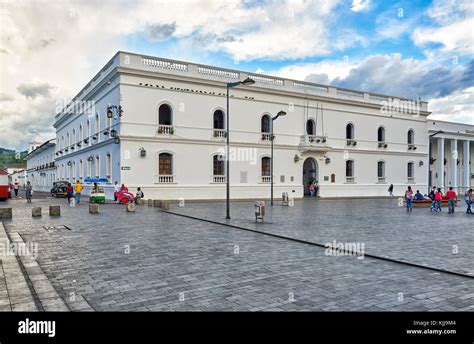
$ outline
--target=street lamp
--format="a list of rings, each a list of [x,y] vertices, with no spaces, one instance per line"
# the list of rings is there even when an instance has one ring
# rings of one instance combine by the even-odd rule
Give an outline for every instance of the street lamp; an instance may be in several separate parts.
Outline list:
[[[230,152],[230,144],[229,137],[230,139],[229,130],[229,89],[241,85],[251,85],[256,82],[248,76],[245,80],[236,82],[228,83],[226,85],[226,91],[227,89],[226,98],[227,103],[226,120],[226,178],[226,219],[230,219],[230,178],[229,174],[230,168],[229,160]]]
[[[443,132],[442,130],[438,130],[438,131],[430,135],[429,134],[429,139],[428,146],[429,152],[428,171],[428,195],[430,192],[430,190],[432,182],[432,174],[430,173],[431,165],[431,158],[432,160],[431,151],[431,138]],[[442,177],[443,179],[443,176]]]
[[[271,164],[270,168],[271,184],[271,201],[270,203],[272,207],[273,205],[273,143],[274,139],[273,130],[273,123],[277,118],[281,116],[285,116],[287,113],[283,111],[279,111],[275,117],[272,117],[271,126]]]

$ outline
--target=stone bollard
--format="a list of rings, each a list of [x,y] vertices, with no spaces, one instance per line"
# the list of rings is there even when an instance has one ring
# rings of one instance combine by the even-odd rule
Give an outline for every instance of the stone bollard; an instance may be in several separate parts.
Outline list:
[[[0,208],[0,219],[11,219],[12,217],[12,208]]]
[[[136,208],[136,205],[133,203],[128,203],[126,206],[126,211],[129,212],[135,212]]]
[[[90,203],[92,204],[89,204],[89,213],[94,214],[98,214],[99,212],[99,204],[94,203]]]
[[[160,205],[161,201],[159,200],[153,200],[153,206],[156,207],[160,207]]]
[[[40,207],[35,207],[33,208],[32,209],[32,217],[41,217],[42,215],[42,208]]]
[[[59,216],[61,215],[60,206],[49,206],[49,215],[52,216]]]
[[[145,204],[145,200],[143,199],[138,199],[137,201],[137,205],[144,205]]]
[[[152,199],[148,199],[148,206],[153,206],[153,200]]]
[[[161,208],[165,210],[169,210],[170,208],[170,204],[167,202],[161,202]]]

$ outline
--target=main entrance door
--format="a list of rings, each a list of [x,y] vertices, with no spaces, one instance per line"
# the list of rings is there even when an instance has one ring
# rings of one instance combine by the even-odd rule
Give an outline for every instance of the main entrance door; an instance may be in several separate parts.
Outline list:
[[[309,195],[309,187],[310,183],[314,181],[314,182],[319,181],[319,176],[318,165],[317,161],[313,158],[309,157],[304,161],[303,166],[303,177],[304,195]]]

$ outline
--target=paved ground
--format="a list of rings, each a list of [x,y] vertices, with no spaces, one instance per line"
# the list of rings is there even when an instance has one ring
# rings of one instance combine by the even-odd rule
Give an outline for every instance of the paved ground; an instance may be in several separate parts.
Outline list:
[[[474,310],[474,279],[446,274],[369,258],[360,259],[352,256],[328,256],[322,248],[182,217],[145,206],[138,207],[136,213],[127,213],[123,206],[103,205],[100,214],[88,214],[88,203],[70,209],[64,200],[41,199],[30,205],[23,200],[13,200],[13,220],[2,220],[8,235],[29,244],[38,243],[37,262],[49,281],[71,310],[124,311],[153,310],[159,311],[276,310],[325,310],[366,310],[370,311],[391,310],[441,311]],[[269,210],[266,224],[257,226],[252,221],[253,204],[246,202],[233,202],[233,223],[319,242],[350,241],[365,243],[365,252],[390,255],[443,268],[470,273],[473,265],[473,219],[460,213],[448,218],[448,214],[429,214],[425,209],[406,214],[392,200],[314,201],[295,202],[295,207],[275,207],[273,215]],[[173,205],[171,210],[222,220],[224,207],[221,203],[187,204],[183,209]],[[61,218],[48,217],[47,208],[50,204],[62,204]],[[31,217],[31,206],[43,206],[43,215],[40,219]],[[0,304],[6,297],[1,288],[2,280],[0,275]],[[458,245],[458,254],[452,255],[452,245]]]

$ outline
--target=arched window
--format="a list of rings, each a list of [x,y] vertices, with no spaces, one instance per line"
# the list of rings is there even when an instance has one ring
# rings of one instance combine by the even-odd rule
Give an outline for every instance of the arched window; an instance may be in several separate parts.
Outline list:
[[[64,136],[62,136],[61,139],[60,149],[63,149],[64,147],[65,142],[64,141]]]
[[[213,158],[213,175],[216,176],[223,176],[225,173],[225,167],[224,160],[225,160],[223,156],[219,154],[220,155],[214,155]]]
[[[91,131],[90,122],[91,121],[87,120],[86,131],[86,138],[89,138],[91,135]]]
[[[77,130],[73,129],[72,134],[72,145],[75,145],[76,141],[76,131]]]
[[[96,178],[99,178],[100,176],[100,157],[98,156],[96,156],[95,171]]]
[[[160,154],[159,155],[159,175],[168,175],[168,176],[173,174],[172,158],[172,154],[166,153],[162,153]]]
[[[414,144],[414,131],[410,129],[407,134],[407,144],[412,145],[410,144]]]
[[[213,115],[213,128],[216,129],[224,129],[224,113],[220,110],[216,110]]]
[[[106,158],[106,176],[110,178],[111,177],[112,169],[112,158],[111,153],[107,153]]]
[[[159,108],[159,125],[172,125],[172,113],[171,108],[170,106],[166,104],[162,104]]]
[[[70,136],[69,132],[67,132],[66,137],[66,142],[68,148],[70,145]]]
[[[269,157],[263,157],[261,161],[261,176],[270,176],[271,170],[270,172],[271,160]]]
[[[97,113],[95,117],[95,133],[99,133],[100,131],[100,127],[99,114]]]
[[[377,136],[378,142],[385,142],[385,129],[383,127],[379,127],[377,132]]]
[[[377,164],[377,176],[380,182],[381,181],[383,180],[380,180],[385,178],[385,162],[383,161],[378,161]]]
[[[310,119],[306,121],[306,133],[309,135],[315,135],[316,127],[314,120]]]
[[[270,127],[271,123],[271,119],[269,115],[263,115],[261,119],[261,132],[264,133],[270,133],[271,129]]]
[[[83,128],[82,123],[79,127],[79,141],[83,140]]]
[[[347,160],[346,163],[346,181],[349,182],[353,182],[354,180],[354,161],[352,160]]]
[[[413,180],[414,178],[414,163],[412,162],[408,162],[407,167],[407,176],[408,180]]]
[[[352,123],[348,123],[346,127],[346,139],[351,140],[353,140],[355,136],[354,133],[354,127]]]

